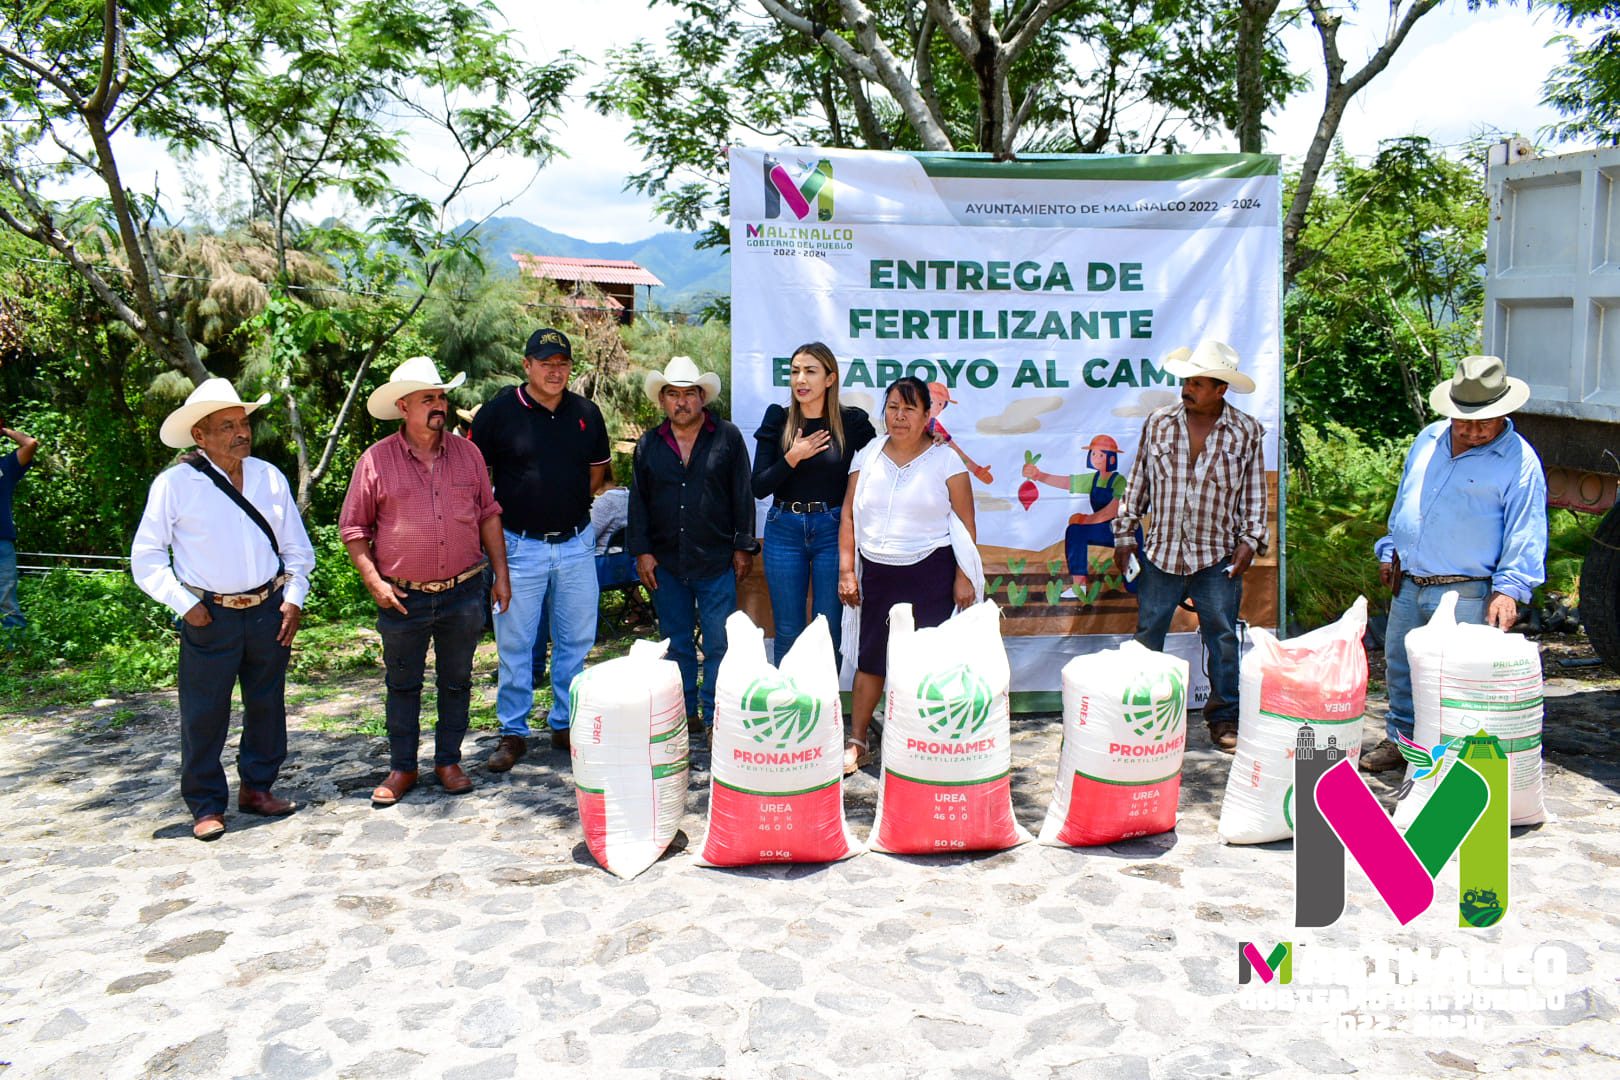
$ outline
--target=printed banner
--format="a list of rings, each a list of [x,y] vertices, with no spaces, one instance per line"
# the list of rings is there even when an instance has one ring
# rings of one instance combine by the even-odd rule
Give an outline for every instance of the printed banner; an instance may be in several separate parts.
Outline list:
[[[1135,587],[1113,573],[1111,528],[1147,414],[1178,399],[1176,381],[1160,367],[1166,353],[1210,337],[1234,345],[1258,389],[1228,399],[1265,425],[1273,549],[1246,576],[1243,616],[1255,625],[1278,625],[1276,478],[1281,400],[1279,325],[1280,251],[1278,159],[1264,155],[1048,156],[1001,164],[978,155],[735,148],[731,151],[733,308],[732,416],[750,437],[770,403],[786,403],[791,350],[804,342],[824,341],[840,359],[842,402],[866,409],[881,431],[881,390],[906,373],[932,384],[934,416],[971,476],[989,597],[1002,606],[1017,691],[1054,690],[1067,657],[1116,644],[1136,627]],[[762,580],[743,597],[751,616],[769,626]],[[1170,646],[1201,670],[1195,639],[1182,637]],[[1172,629],[1190,631],[1196,622],[1182,611]]]

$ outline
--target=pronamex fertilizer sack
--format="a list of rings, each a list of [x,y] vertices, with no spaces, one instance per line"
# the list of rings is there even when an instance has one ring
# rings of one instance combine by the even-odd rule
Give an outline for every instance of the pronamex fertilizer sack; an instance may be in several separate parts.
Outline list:
[[[1030,838],[1013,817],[1010,793],[1009,665],[999,631],[999,610],[988,600],[960,612],[939,627],[917,630],[910,604],[895,605],[890,612],[886,718],[882,735],[882,764],[877,811],[870,844],[873,849],[906,854],[1007,848]]]
[[[1543,679],[1538,647],[1526,638],[1487,625],[1459,624],[1455,618],[1457,593],[1446,593],[1427,624],[1409,631],[1405,642],[1411,666],[1415,745],[1404,748],[1410,759],[1420,755],[1425,761],[1408,765],[1409,790],[1397,805],[1394,821],[1398,828],[1407,829],[1464,748],[1464,739],[1481,731],[1496,736],[1507,759],[1509,779],[1509,821],[1514,827],[1547,821],[1542,773]]]
[[[741,611],[727,619],[728,650],[718,673],[712,747],[709,823],[699,862],[714,866],[738,866],[776,862],[823,862],[841,859],[860,851],[846,829],[842,803],[843,723],[832,643],[825,618],[817,616],[776,668],[767,659],[762,631]]]
[[[1251,630],[1254,647],[1241,663],[1238,741],[1221,809],[1219,833],[1223,841],[1234,844],[1261,843],[1291,838],[1294,830],[1293,754],[1303,726],[1312,729],[1309,737],[1319,749],[1332,745],[1353,762],[1359,759],[1368,674],[1363,638],[1366,627],[1367,601],[1361,596],[1338,621],[1284,642],[1263,629]]]
[[[633,877],[661,857],[677,830],[684,809],[689,770],[688,741],[682,685],[677,664],[664,658],[668,642],[634,642],[628,655],[600,663],[582,672],[571,685],[571,753],[579,813],[589,851],[605,869],[622,878]]]
[[[1129,641],[1118,648],[1075,657],[1062,668],[1063,737],[1053,794],[1039,839],[1042,844],[1081,846],[1107,844],[1125,839],[1166,832],[1175,827],[1185,744],[1189,673],[1188,662]]]

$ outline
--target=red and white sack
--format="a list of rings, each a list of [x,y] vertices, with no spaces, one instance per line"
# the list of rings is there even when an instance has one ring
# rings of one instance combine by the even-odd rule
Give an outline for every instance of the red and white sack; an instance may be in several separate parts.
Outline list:
[[[1405,641],[1410,667],[1414,717],[1414,741],[1427,750],[1456,739],[1437,767],[1415,781],[1408,795],[1397,804],[1393,822],[1404,831],[1412,822],[1456,760],[1464,738],[1481,730],[1498,738],[1508,761],[1510,826],[1532,825],[1547,821],[1542,770],[1543,676],[1538,645],[1522,636],[1490,626],[1455,621],[1456,592],[1445,593],[1427,624],[1410,630]],[[1418,767],[1408,764],[1406,778],[1411,779]]]
[[[571,686],[571,755],[579,813],[589,851],[604,868],[622,878],[634,877],[660,858],[675,835],[684,811],[689,772],[689,745],[680,672],[674,661],[663,659],[669,642],[633,642],[629,654],[594,665],[577,676]]]
[[[700,864],[725,867],[787,862],[830,862],[862,851],[846,828],[842,801],[843,727],[837,671],[826,619],[818,615],[796,641],[778,668],[767,660],[762,631],[740,610],[726,620],[728,650],[718,670],[712,744],[709,825],[699,859]]]
[[[1062,669],[1063,736],[1053,796],[1038,840],[1053,846],[1094,846],[1175,829],[1186,736],[1189,665],[1181,658],[1153,651],[1132,640],[1117,648],[1074,657]]]
[[[1009,701],[1010,668],[999,630],[999,609],[988,600],[960,612],[938,627],[916,630],[911,604],[896,604],[889,613],[890,635],[887,660],[887,706],[882,738],[882,766],[876,815],[869,845],[871,849],[904,854],[1003,849],[1031,839],[1013,816],[1010,789],[1011,755]]]
[[[1369,667],[1363,642],[1367,619],[1367,600],[1361,596],[1338,621],[1284,642],[1262,628],[1250,630],[1254,646],[1241,665],[1238,742],[1221,808],[1218,835],[1230,844],[1262,843],[1292,838],[1294,830],[1293,754],[1302,725],[1312,728],[1315,747],[1334,746],[1353,763],[1359,760]]]

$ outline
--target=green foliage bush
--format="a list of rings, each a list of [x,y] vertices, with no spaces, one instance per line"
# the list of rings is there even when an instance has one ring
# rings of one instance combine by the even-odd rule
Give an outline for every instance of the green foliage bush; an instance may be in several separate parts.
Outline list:
[[[311,588],[305,614],[308,622],[327,623],[370,620],[375,617],[378,607],[361,581],[350,560],[335,523],[314,525],[308,528],[316,556],[315,568],[311,576]]]

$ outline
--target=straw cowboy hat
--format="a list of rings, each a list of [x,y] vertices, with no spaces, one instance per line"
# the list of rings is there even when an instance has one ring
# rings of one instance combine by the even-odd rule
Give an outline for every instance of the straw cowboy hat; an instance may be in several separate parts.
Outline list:
[[[172,448],[182,449],[195,445],[190,430],[206,416],[223,409],[241,406],[249,416],[272,399],[267,392],[254,402],[244,402],[227,379],[217,377],[205,380],[192,391],[185,403],[170,413],[162,423],[159,435],[163,444]]]
[[[720,376],[711,372],[701,372],[693,358],[685,356],[676,356],[671,358],[663,372],[649,372],[645,379],[644,386],[645,393],[655,403],[659,403],[662,389],[667,386],[684,387],[696,386],[703,390],[705,403],[710,402],[718,396],[722,386]]]
[[[1462,358],[1457,364],[1454,376],[1436,386],[1430,394],[1429,402],[1433,410],[1444,417],[1468,420],[1486,420],[1505,416],[1522,406],[1530,398],[1530,389],[1525,381],[1507,376],[1504,361],[1496,356],[1473,355]]]
[[[434,361],[430,357],[419,356],[408,359],[395,368],[389,380],[371,393],[368,398],[367,409],[371,416],[381,420],[400,419],[402,415],[397,406],[397,400],[419,391],[431,389],[452,390],[462,385],[466,374],[462,372],[447,382],[441,380]]]
[[[1238,392],[1249,393],[1254,391],[1256,385],[1251,378],[1238,370],[1239,358],[1237,351],[1225,342],[1206,340],[1199,343],[1196,348],[1179,347],[1167,354],[1161,364],[1162,369],[1182,381],[1197,377],[1213,378],[1225,382]]]

